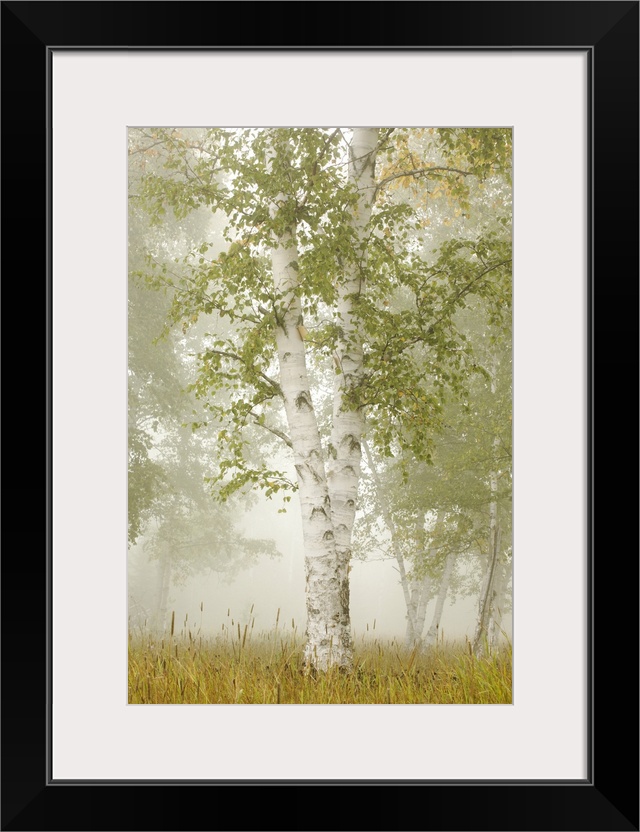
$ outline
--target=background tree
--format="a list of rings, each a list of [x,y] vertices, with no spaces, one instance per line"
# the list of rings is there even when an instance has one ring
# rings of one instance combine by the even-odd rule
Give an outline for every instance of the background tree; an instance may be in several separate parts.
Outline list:
[[[493,447],[498,453],[503,476],[510,475],[511,439],[511,284],[503,278],[491,282],[479,293],[468,294],[452,315],[452,324],[473,359],[461,386],[440,390],[443,412],[439,430],[433,433],[433,468],[417,460],[398,443],[387,460],[366,449],[372,483],[364,488],[365,503],[358,529],[358,549],[363,555],[377,547],[380,556],[396,559],[407,615],[406,646],[426,645],[434,641],[447,593],[480,594],[478,572],[486,574],[486,547],[479,544],[485,516],[498,507],[487,497],[488,467]],[[416,156],[410,142],[426,143],[437,160],[438,149],[433,147],[433,131],[424,130],[402,139],[404,167],[398,171],[392,166],[387,175],[393,186],[388,198],[409,202],[422,218],[423,259],[438,272],[445,293],[452,284],[465,285],[466,276],[481,275],[483,267],[510,257],[511,197],[509,169],[495,169],[461,195],[445,180],[431,189],[418,189],[414,178],[403,173],[416,167]],[[384,303],[397,315],[413,311],[414,300],[401,283]],[[485,146],[485,136],[465,131],[459,144],[463,154],[472,151],[475,143]],[[427,602],[436,597],[432,621],[425,638],[423,632]],[[495,368],[500,367],[500,397],[488,393]],[[434,368],[434,354],[424,350],[424,373],[427,378]],[[501,489],[501,504],[510,513],[510,491]],[[508,584],[504,556],[502,562],[500,586]],[[494,426],[493,446],[487,444],[489,424]],[[485,603],[488,622],[496,622]],[[443,131],[448,143],[454,131]]]
[[[129,449],[128,494],[129,545],[133,547],[139,542],[150,560],[156,564],[157,575],[150,592],[148,571],[139,568],[130,574],[129,591],[130,604],[154,631],[166,627],[170,584],[181,584],[192,574],[214,570],[232,575],[264,554],[274,556],[278,553],[272,541],[246,537],[232,520],[231,506],[214,505],[207,490],[205,459],[215,459],[215,442],[206,430],[194,433],[191,423],[198,411],[197,400],[187,387],[194,359],[186,332],[166,328],[171,306],[171,293],[153,292],[136,276],[149,259],[161,268],[170,269],[176,256],[183,255],[205,234],[216,236],[217,231],[209,211],[193,212],[181,221],[170,215],[161,226],[150,224],[148,215],[140,207],[135,195],[145,171],[162,169],[157,148],[146,140],[143,131],[133,129],[130,133],[129,203],[128,370],[128,427]],[[199,342],[203,334],[196,331],[191,336]],[[129,559],[135,560],[138,553],[133,550]]]

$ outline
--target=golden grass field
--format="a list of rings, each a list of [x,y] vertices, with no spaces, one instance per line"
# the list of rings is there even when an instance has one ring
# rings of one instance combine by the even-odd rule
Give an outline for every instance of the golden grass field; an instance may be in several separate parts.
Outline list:
[[[405,649],[396,641],[363,636],[354,643],[354,671],[348,674],[337,669],[315,675],[304,671],[302,654],[303,642],[293,621],[289,632],[277,629],[255,634],[248,624],[225,628],[219,637],[194,636],[189,629],[158,641],[143,633],[129,636],[128,702],[132,704],[512,704],[512,656],[510,644],[486,657],[475,658],[468,643],[439,643],[423,653]]]

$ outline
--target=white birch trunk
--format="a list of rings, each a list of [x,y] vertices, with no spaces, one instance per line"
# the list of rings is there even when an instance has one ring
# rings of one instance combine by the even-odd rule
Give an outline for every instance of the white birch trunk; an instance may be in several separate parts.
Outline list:
[[[490,505],[489,547],[486,572],[483,578],[479,601],[479,611],[473,643],[473,651],[478,657],[485,653],[485,645],[488,640],[489,623],[491,619],[494,602],[495,588],[495,582],[499,565],[499,529],[497,515],[497,504],[494,499]],[[497,476],[492,472],[491,477],[491,489],[494,494],[497,490]]]
[[[416,585],[412,589],[406,570],[404,560],[397,543],[397,533],[394,521],[387,504],[382,495],[382,486],[375,462],[367,442],[363,440],[362,444],[376,489],[377,500],[382,516],[391,536],[391,546],[398,568],[403,595],[407,612],[406,619],[405,645],[409,647],[415,643],[416,618],[418,602],[418,593]]]
[[[497,648],[502,630],[502,622],[505,596],[506,582],[506,566],[502,555],[501,534],[500,526],[498,526],[497,539],[498,554],[496,568],[496,574],[494,579],[493,598],[491,608],[491,613],[488,628],[488,641],[489,647],[492,652]]]
[[[293,452],[301,512],[305,559],[307,618],[305,661],[308,667],[325,671],[330,665],[350,666],[352,660],[350,643],[343,638],[341,589],[324,458],[315,411],[313,406],[306,363],[304,342],[297,328],[303,324],[301,304],[296,294],[298,283],[297,267],[293,265],[298,258],[293,231],[281,237],[272,253],[273,279],[283,312],[276,331],[276,338],[280,372],[280,381]]]
[[[328,480],[340,586],[341,611],[340,615],[341,639],[345,644],[350,643],[349,574],[353,531],[361,470],[361,447],[364,429],[364,418],[362,412],[345,404],[345,394],[360,383],[363,365],[363,350],[362,337],[354,315],[357,299],[364,289],[363,267],[366,261],[366,232],[375,193],[375,166],[379,128],[355,128],[349,150],[348,180],[358,191],[358,199],[354,208],[352,221],[356,245],[356,257],[346,265],[345,272],[339,280],[336,319],[341,332],[334,356],[338,371],[334,378],[333,416],[328,465]]]
[[[489,620],[487,638],[490,651],[493,653],[497,647],[501,633],[502,613],[501,589],[503,582],[502,578],[503,574],[503,566],[499,562],[496,578],[494,585],[493,600],[490,619]]]
[[[358,294],[362,287],[360,263],[349,264],[338,288],[337,314],[342,333],[335,355],[337,366],[342,369],[334,384],[334,403],[329,465],[325,468],[325,461],[312,400],[301,328],[304,324],[298,288],[296,229],[292,226],[276,240],[272,252],[273,279],[280,310],[276,334],[281,386],[294,458],[301,510],[305,558],[307,617],[305,660],[307,667],[322,671],[334,666],[350,669],[353,661],[349,604],[349,563],[359,481],[363,418],[360,412],[344,406],[344,393],[352,385],[358,384],[362,370],[363,349],[354,317],[353,294]],[[361,193],[353,215],[354,228],[363,260],[365,246],[364,231],[369,219],[374,192],[375,149],[378,129],[355,129],[351,148],[349,179]],[[286,195],[280,194],[272,211],[273,216],[286,201]]]
[[[416,644],[422,645],[422,640],[425,623],[427,606],[432,596],[432,580],[430,576],[426,575],[422,583],[420,604],[417,612],[416,627]],[[441,510],[437,513],[434,531],[437,537],[437,532],[443,525],[445,513]],[[437,548],[432,545],[428,556],[430,561],[434,560],[437,554]]]
[[[405,595],[405,600],[407,612],[406,616],[405,647],[411,649],[415,644],[417,636],[417,615],[420,597],[420,592],[418,584],[407,577],[405,572],[405,581],[408,587],[408,591]]]
[[[168,606],[172,572],[169,554],[165,547],[157,562],[157,569],[158,581],[157,585],[155,607],[152,622],[152,631],[158,636],[162,636],[166,627]]]
[[[420,580],[419,587],[419,600],[416,612],[416,623],[413,647],[419,647],[422,643],[422,636],[424,629],[427,607],[431,597],[432,583],[432,579],[430,575],[426,575]]]
[[[489,539],[487,565],[480,593],[478,617],[472,647],[474,654],[479,657],[483,655],[488,641],[488,630],[492,612],[494,592],[494,585],[498,563],[499,549],[497,491],[497,473],[495,469],[490,472],[490,487],[491,499],[489,509]],[[496,389],[495,381],[496,369],[494,364],[491,385],[491,393],[495,395]],[[499,439],[496,435],[493,441],[493,449],[497,450]]]
[[[433,646],[437,640],[443,609],[451,579],[455,562],[455,557],[454,553],[450,552],[447,557],[443,573],[440,584],[434,612],[431,623],[424,640],[425,647]]]
[[[278,306],[276,337],[281,387],[295,466],[301,515],[305,561],[307,622],[306,629],[305,662],[308,669],[325,670],[334,665],[350,667],[352,662],[351,644],[344,641],[341,617],[342,610],[339,575],[324,456],[312,398],[302,335],[303,317],[299,293],[298,257],[295,225],[274,240],[272,252],[272,271]],[[287,197],[280,193],[272,209],[272,217],[286,204]]]
[[[488,640],[488,631],[494,597],[494,584],[497,568],[497,559],[496,533],[494,530],[490,539],[490,550],[485,573],[480,593],[478,617],[473,642],[473,653],[479,657],[484,655],[486,644]]]

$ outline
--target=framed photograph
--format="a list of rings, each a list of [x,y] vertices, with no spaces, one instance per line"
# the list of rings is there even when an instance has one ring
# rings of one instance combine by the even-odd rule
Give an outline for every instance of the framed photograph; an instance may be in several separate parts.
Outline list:
[[[5,289],[42,275],[46,366],[46,444],[38,451],[46,462],[46,521],[42,543],[3,557],[3,829],[293,829],[638,830],[637,660],[637,545],[629,554],[628,516],[636,517],[625,476],[629,432],[637,429],[637,412],[629,407],[627,366],[637,351],[638,261],[638,2],[560,2],[343,4],[2,2],[5,133],[19,132],[20,145],[4,142]],[[513,612],[513,684],[510,700],[462,705],[404,700],[276,705],[269,699],[215,705],[198,699],[136,699],[127,688],[130,601],[127,597],[127,300],[129,139],[134,135],[145,153],[166,135],[153,129],[283,126],[291,143],[318,125],[405,127],[508,131],[513,147]],[[11,468],[10,493],[33,494],[34,474],[24,464]],[[24,389],[26,362],[14,361],[8,371],[14,389]],[[43,245],[33,250],[13,243],[36,230]]]

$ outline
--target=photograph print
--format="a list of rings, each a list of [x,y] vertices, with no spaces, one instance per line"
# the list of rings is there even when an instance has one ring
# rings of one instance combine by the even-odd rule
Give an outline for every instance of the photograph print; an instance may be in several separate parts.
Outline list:
[[[141,127],[128,129],[128,703],[141,704],[512,704],[512,131],[510,127]]]

